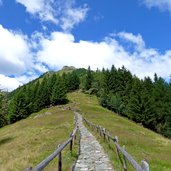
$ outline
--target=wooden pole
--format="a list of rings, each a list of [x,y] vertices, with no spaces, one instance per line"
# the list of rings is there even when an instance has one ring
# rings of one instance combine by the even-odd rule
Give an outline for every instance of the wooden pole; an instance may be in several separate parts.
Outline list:
[[[110,144],[110,134],[108,130],[108,141]]]
[[[99,127],[100,131],[98,132],[100,132],[100,136],[102,136],[102,129],[100,125]]]
[[[60,152],[58,156],[58,171],[62,171],[62,153]],[[60,143],[58,146],[59,149],[60,145]]]
[[[72,152],[73,140],[72,134],[71,132],[70,137],[72,137],[72,138],[70,142],[70,152]]]
[[[127,171],[127,168],[126,159],[123,153],[123,165],[124,171]],[[125,146],[123,146],[124,151],[125,150]]]
[[[106,130],[104,127],[103,130],[104,139],[105,141]]]
[[[115,145],[117,157],[119,160],[119,151],[117,147]],[[114,138],[114,141],[118,143],[118,137],[116,135]]]

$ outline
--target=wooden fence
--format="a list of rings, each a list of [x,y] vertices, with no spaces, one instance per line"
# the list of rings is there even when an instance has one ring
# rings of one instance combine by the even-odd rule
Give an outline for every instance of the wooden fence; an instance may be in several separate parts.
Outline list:
[[[110,132],[106,131],[106,129],[87,120],[88,119],[83,118],[84,122],[89,126],[91,127],[98,132],[101,137],[103,137],[103,139],[108,141],[109,143],[110,141],[114,142],[116,150],[117,157],[118,157],[123,167],[123,170],[126,171],[127,171],[127,161],[129,161],[129,162],[136,171],[149,171],[149,164],[144,160],[141,161],[141,166],[137,163],[129,153],[125,150],[125,146],[121,147],[118,142],[118,138],[117,136],[113,137],[110,134]]]
[[[62,171],[62,152],[69,143],[70,145],[70,152],[72,152],[72,147],[73,149],[74,142],[76,139],[76,135],[78,131],[78,124],[76,114],[74,119],[75,121],[75,127],[73,131],[70,135],[69,139],[63,143],[57,146],[59,147],[51,154],[45,159],[36,166],[34,168],[30,167],[24,170],[25,171],[40,171],[44,169],[55,157],[58,157],[58,171]]]

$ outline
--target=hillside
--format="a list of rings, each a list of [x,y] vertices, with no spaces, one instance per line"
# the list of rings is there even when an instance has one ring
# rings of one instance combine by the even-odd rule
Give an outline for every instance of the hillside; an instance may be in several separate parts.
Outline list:
[[[119,138],[120,145],[125,145],[128,152],[139,162],[143,159],[146,159],[150,164],[151,171],[158,171],[162,170],[167,171],[171,170],[171,140],[165,138],[160,135],[138,125],[133,122],[114,113],[104,108],[99,105],[96,97],[77,92],[67,94],[70,102],[66,105],[45,109],[37,113],[33,114],[28,118],[11,125],[0,128],[0,150],[1,158],[0,171],[14,171],[21,170],[28,166],[34,166],[42,160],[56,148],[58,144],[59,144],[67,139],[74,126],[73,121],[74,116],[72,111],[67,110],[69,105],[71,109],[80,111],[87,118],[91,121],[107,128],[113,136],[117,135]],[[117,159],[116,158],[115,151],[109,150],[109,146],[102,141],[101,142],[107,151],[108,151],[114,166],[117,170],[121,170]],[[71,157],[66,151],[63,155],[65,163],[63,164],[64,170],[68,170],[73,163],[75,157]],[[56,165],[55,161],[46,169],[51,171]],[[95,134],[99,140],[99,137]]]
[[[69,93],[69,98],[81,113],[83,113],[86,118],[95,123],[104,127],[111,132],[112,136],[116,136],[116,134],[119,138],[119,143],[126,146],[126,150],[140,163],[142,159],[146,159],[150,164],[150,171],[171,171],[171,140],[168,139],[135,123],[108,110],[100,106],[98,102],[96,97],[80,93]],[[109,154],[116,170],[122,170],[116,158],[115,151],[111,150],[108,145],[107,145],[95,134],[104,146],[106,150]]]
[[[16,171],[23,170],[29,166],[34,166],[40,162],[57,148],[57,146],[63,142],[68,138],[74,127],[73,112],[66,110],[61,106],[59,107],[53,107],[46,109],[44,109],[37,113],[32,114],[29,118],[25,119],[13,124],[4,127],[0,129],[0,155],[1,153],[0,162],[0,171]],[[72,165],[75,160],[75,157],[71,156],[67,149],[63,154],[64,156],[64,170],[68,170]],[[49,171],[54,170],[57,161],[55,159],[46,170]]]

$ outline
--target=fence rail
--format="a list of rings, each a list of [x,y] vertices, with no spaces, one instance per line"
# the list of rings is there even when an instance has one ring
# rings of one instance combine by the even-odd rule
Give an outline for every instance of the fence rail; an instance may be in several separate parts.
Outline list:
[[[62,152],[69,143],[70,145],[70,152],[72,152],[73,145],[76,138],[77,130],[78,132],[78,125],[77,118],[76,114],[74,118],[75,122],[75,127],[73,131],[70,135],[69,139],[63,143],[58,145],[58,148],[51,154],[45,159],[36,166],[34,168],[30,167],[25,169],[24,171],[40,171],[44,169],[55,157],[58,157],[58,171],[62,171]]]
[[[103,128],[100,126],[95,124],[84,118],[83,119],[87,125],[91,127],[98,132],[101,137],[103,137],[103,139],[108,141],[109,143],[110,141],[114,142],[114,143],[116,150],[117,155],[123,167],[123,170],[126,171],[127,171],[127,161],[129,161],[129,162],[136,171],[149,171],[149,164],[144,160],[141,161],[141,166],[137,163],[129,153],[125,150],[125,146],[123,147],[120,146],[118,142],[118,138],[117,136],[113,137],[111,135],[109,131],[107,132],[105,128]],[[123,159],[121,156],[122,153]]]

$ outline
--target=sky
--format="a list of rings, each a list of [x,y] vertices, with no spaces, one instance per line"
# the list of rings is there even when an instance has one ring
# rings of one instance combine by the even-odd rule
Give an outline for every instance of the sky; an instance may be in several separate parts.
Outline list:
[[[24,84],[38,77],[45,72],[50,71],[57,71],[66,65],[71,66],[88,68],[89,65],[92,70],[106,68],[110,68],[113,64],[117,68],[124,66],[134,74],[140,78],[147,76],[153,78],[155,72],[166,80],[170,80],[171,70],[171,0],[96,0],[0,0],[0,89],[11,91]]]

